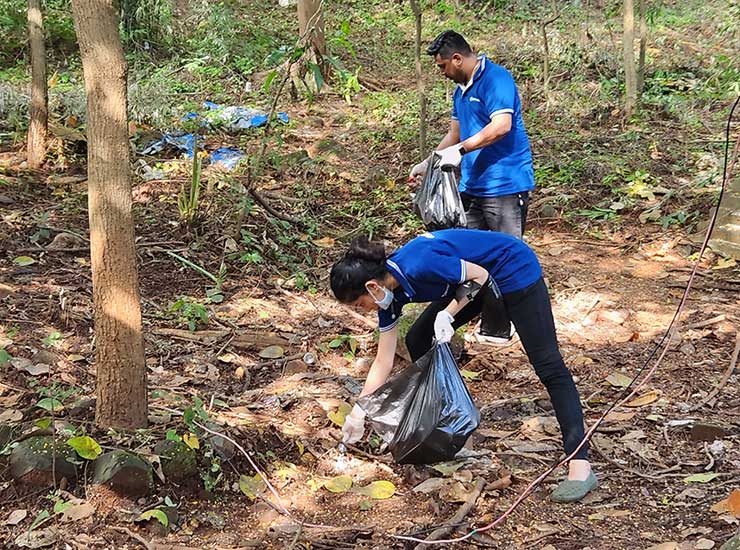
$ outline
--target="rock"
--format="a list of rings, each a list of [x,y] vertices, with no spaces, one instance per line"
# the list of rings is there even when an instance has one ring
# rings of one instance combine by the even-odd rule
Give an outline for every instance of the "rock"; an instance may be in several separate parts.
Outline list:
[[[554,218],[558,216],[558,212],[556,208],[552,205],[548,203],[545,203],[540,210],[542,217],[547,218]]]
[[[726,431],[723,427],[710,424],[696,423],[691,427],[690,437],[692,441],[710,441],[712,442],[719,439],[723,439],[727,435]]]
[[[5,195],[0,195],[0,204],[7,205],[13,204],[15,202],[12,198]]]
[[[220,436],[211,435],[208,440],[219,457],[224,460],[230,460],[236,455],[236,448],[233,443]],[[208,428],[214,431],[219,431],[223,429],[221,426],[209,423]]]
[[[93,477],[93,483],[106,485],[117,493],[133,497],[149,494],[153,480],[153,471],[151,465],[133,453],[123,450],[116,450],[105,453],[98,457],[95,462],[95,469]]]
[[[73,404],[67,411],[69,415],[76,418],[83,417],[87,416],[94,411],[96,404],[96,398],[90,398],[88,399],[81,399]]]
[[[31,361],[35,364],[40,363],[48,365],[56,365],[58,360],[58,356],[54,353],[46,350],[39,350],[31,357]]]
[[[195,451],[182,441],[176,441],[166,440],[158,443],[154,448],[154,453],[160,456],[162,468],[166,480],[176,483],[180,483],[193,476],[197,473],[197,455]]]
[[[83,247],[85,244],[83,240],[76,236],[66,232],[62,232],[57,234],[49,245],[47,245],[47,249],[54,250]]]
[[[74,451],[61,440],[54,441],[53,436],[34,436],[21,441],[12,451],[10,457],[10,467],[11,475],[15,480],[41,487],[53,484],[55,478],[58,483],[64,477],[70,482],[76,481],[77,474],[75,465],[72,461],[74,457]]]

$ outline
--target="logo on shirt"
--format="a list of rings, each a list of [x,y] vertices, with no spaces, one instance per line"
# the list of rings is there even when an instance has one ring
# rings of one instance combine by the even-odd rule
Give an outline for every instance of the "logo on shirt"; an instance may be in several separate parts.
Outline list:
[[[476,102],[481,103],[481,100],[478,98],[471,96],[469,99],[470,102]]]

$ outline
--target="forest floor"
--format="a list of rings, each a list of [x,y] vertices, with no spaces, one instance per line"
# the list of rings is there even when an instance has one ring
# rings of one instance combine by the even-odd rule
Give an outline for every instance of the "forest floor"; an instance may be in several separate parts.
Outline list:
[[[187,244],[173,201],[179,189],[177,178],[135,183],[134,192],[152,426],[132,434],[99,431],[93,424],[95,375],[91,336],[93,323],[84,178],[74,173],[31,175],[20,169],[13,151],[3,155],[0,312],[5,350],[12,356],[51,366],[38,376],[3,364],[0,399],[3,420],[27,427],[50,413],[37,405],[41,396],[59,397],[57,419],[96,438],[103,448],[128,447],[147,456],[169,428],[183,434],[182,411],[198,396],[210,420],[247,450],[271,480],[293,517],[279,515],[275,498],[256,483],[256,500],[239,491],[239,478],[256,474],[241,451],[230,448],[224,460],[212,462],[220,476],[213,491],[205,491],[199,478],[179,484],[158,482],[153,495],[131,502],[98,498],[94,515],[71,523],[51,518],[62,548],[133,548],[145,542],[152,548],[412,548],[392,535],[426,536],[453,516],[480,478],[486,483],[473,509],[457,527],[457,535],[492,522],[536,476],[560,456],[560,436],[546,395],[518,344],[504,350],[467,343],[459,363],[483,419],[470,441],[467,458],[436,466],[397,465],[369,438],[342,456],[336,446],[342,431],[330,418],[356,394],[373,356],[375,319],[337,304],[326,291],[327,267],[348,239],[326,224],[319,239],[308,241],[299,232],[286,242],[268,213],[255,206],[247,220],[256,250],[304,248],[316,260],[303,268],[317,285],[301,289],[295,278],[280,277],[269,261],[230,271],[221,283],[222,303],[203,303],[209,322],[190,332],[183,315],[170,309],[176,297],[201,295],[209,280],[166,252],[182,255],[200,266],[218,266],[220,248],[235,246],[224,236],[216,247],[195,248]],[[504,523],[460,545],[442,544],[446,548],[476,546],[579,550],[666,548],[695,549],[717,547],[737,528],[738,521],[722,502],[740,482],[740,394],[735,373],[722,383],[738,338],[740,273],[734,265],[708,252],[701,262],[679,328],[658,370],[630,405],[613,411],[594,438],[591,455],[600,486],[581,503],[561,506],[547,499],[562,470],[546,481]],[[616,399],[666,332],[689,276],[697,243],[679,231],[664,231],[655,225],[634,224],[599,238],[568,227],[559,216],[545,218],[533,211],[526,239],[540,257],[550,289],[562,352],[577,381],[589,426]],[[305,187],[330,198],[338,212],[353,196],[352,187],[366,170],[359,157],[339,153],[321,173],[273,181],[271,190],[295,211],[307,207]],[[52,501],[49,492],[12,483],[4,457],[0,474],[0,519],[17,510],[27,510],[27,521],[0,529],[0,545],[9,546]],[[289,148],[308,150],[327,136],[342,134],[328,103],[315,130],[307,130],[316,110],[283,135]],[[374,499],[353,491],[328,492],[323,483],[339,475],[350,475],[355,488],[386,479],[396,488],[392,498]],[[159,505],[165,496],[177,504],[176,517],[165,531],[157,521],[131,523],[140,511]],[[205,195],[212,227],[219,225],[217,189]],[[405,197],[401,182],[386,178],[374,187]],[[67,488],[75,496],[92,500],[87,483]],[[351,214],[335,224],[354,234]],[[322,527],[297,527],[298,520]],[[398,357],[397,370],[408,363]]]

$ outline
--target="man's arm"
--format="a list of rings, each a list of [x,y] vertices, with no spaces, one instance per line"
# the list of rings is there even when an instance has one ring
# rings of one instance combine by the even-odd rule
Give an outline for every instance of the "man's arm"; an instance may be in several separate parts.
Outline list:
[[[460,128],[459,121],[453,118],[450,123],[450,127],[447,133],[436,148],[438,151],[445,148],[458,143],[460,139]]]
[[[501,139],[511,130],[512,124],[512,116],[509,112],[495,115],[486,126],[478,132],[465,140],[460,145],[465,148],[465,152],[470,152],[487,146]],[[458,140],[459,138],[459,122],[458,124]],[[452,146],[456,141],[448,143]],[[445,139],[450,135],[449,131]]]

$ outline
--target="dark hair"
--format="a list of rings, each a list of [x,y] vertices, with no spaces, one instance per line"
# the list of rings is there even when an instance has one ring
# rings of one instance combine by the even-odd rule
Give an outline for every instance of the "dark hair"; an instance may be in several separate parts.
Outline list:
[[[431,56],[439,55],[442,59],[449,59],[453,54],[458,53],[464,56],[469,56],[472,52],[471,47],[462,35],[452,30],[446,30],[440,34],[431,42],[427,48],[426,53]]]
[[[330,275],[330,283],[332,292],[341,303],[349,303],[353,302],[366,292],[365,285],[369,280],[383,278],[387,271],[385,264],[386,256],[385,248],[382,243],[369,241],[368,237],[363,235],[354,239],[344,257],[333,265]]]

